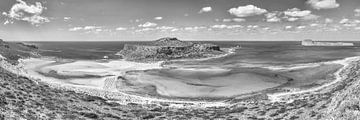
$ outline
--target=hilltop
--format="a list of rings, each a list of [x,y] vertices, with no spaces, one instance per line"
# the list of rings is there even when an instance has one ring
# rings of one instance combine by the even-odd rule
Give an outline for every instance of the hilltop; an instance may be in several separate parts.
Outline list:
[[[116,54],[123,56],[126,60],[135,61],[159,61],[176,59],[195,58],[202,58],[209,57],[225,53],[219,49],[221,48],[217,45],[205,43],[195,43],[186,41],[182,41],[176,38],[172,38],[168,37],[167,38],[163,38],[153,41],[149,43],[139,44],[126,44],[123,49],[119,52]]]

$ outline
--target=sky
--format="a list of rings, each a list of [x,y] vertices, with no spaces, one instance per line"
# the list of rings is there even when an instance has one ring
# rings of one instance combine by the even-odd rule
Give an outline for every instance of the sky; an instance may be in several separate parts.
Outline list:
[[[139,41],[154,40],[163,37],[176,37],[182,40],[227,40],[250,41],[264,41],[301,40],[306,39],[334,41],[360,41],[360,0],[0,0],[0,38],[7,41]]]

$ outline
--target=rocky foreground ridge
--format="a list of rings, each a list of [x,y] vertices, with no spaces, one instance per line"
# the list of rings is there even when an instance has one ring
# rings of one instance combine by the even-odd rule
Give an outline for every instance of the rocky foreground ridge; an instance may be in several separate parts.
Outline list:
[[[126,44],[123,49],[119,53],[118,51],[117,55],[120,55],[127,60],[134,61],[159,61],[175,59],[199,58],[209,57],[217,55],[224,53],[220,48],[218,45],[203,43],[196,43],[178,40],[177,38],[172,38],[168,37],[166,38],[162,38],[152,42],[143,44]]]

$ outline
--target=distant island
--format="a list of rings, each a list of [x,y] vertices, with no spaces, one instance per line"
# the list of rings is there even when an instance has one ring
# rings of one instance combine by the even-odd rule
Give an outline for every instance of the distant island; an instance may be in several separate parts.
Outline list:
[[[195,43],[186,41],[182,41],[176,38],[166,37],[167,38],[162,38],[152,42],[144,44],[125,44],[124,49],[117,53],[117,55],[121,55],[125,60],[134,61],[148,62],[149,61],[159,61],[177,59],[200,58],[210,57],[222,54],[225,52],[223,51],[222,51],[218,45],[211,44],[207,43]]]
[[[303,40],[301,43],[302,46],[354,46],[354,45],[353,43],[337,42],[317,42],[310,39],[305,39],[307,40]]]

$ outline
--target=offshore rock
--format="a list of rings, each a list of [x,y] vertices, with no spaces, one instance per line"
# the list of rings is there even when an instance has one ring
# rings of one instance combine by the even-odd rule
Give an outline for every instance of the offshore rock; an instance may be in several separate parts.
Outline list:
[[[300,43],[304,46],[354,46],[354,45],[353,43],[337,42],[318,42],[308,39],[306,40],[304,40]]]
[[[117,53],[117,55],[121,55],[124,59],[131,61],[149,62],[150,61],[159,61],[176,59],[197,58],[202,58],[209,57],[225,53],[219,49],[221,48],[217,45],[205,43],[196,43],[185,41],[178,40],[177,38],[172,38],[166,37],[168,38],[162,38],[155,41],[149,43],[139,44],[125,44],[124,49]]]

